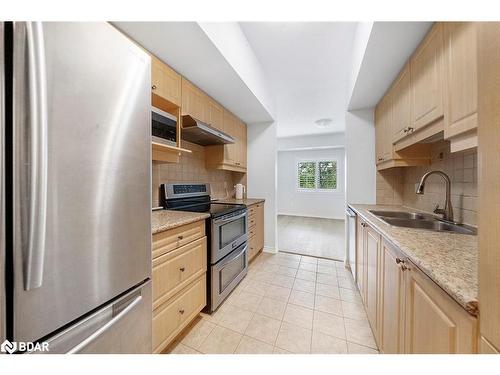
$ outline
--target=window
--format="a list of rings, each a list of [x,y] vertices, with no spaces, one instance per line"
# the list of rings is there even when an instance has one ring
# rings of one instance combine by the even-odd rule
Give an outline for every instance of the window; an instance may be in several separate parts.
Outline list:
[[[333,191],[337,189],[337,161],[333,160],[309,160],[305,161],[299,161],[297,164],[297,186],[299,190],[310,191]]]

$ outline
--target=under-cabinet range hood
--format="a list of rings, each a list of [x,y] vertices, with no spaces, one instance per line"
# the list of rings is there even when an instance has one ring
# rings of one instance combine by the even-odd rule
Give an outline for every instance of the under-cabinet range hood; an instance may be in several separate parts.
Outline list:
[[[182,118],[182,126],[181,139],[204,146],[208,145],[229,144],[235,143],[234,138],[220,131],[201,121],[196,119],[189,115],[184,115]]]

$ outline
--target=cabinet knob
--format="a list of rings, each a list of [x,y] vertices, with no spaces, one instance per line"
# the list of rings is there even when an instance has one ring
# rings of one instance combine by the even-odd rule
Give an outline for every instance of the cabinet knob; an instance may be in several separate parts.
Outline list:
[[[180,240],[182,240],[184,237],[185,236],[179,235],[178,238]]]
[[[367,224],[364,222],[362,222],[361,225],[363,227],[367,227]]]
[[[156,85],[152,85],[152,90],[156,90],[157,86],[156,88]]]
[[[408,127],[408,132],[411,132],[411,134],[414,130],[414,128],[412,127]]]
[[[404,264],[401,264],[400,266],[402,270],[403,271],[410,270],[410,268]]]
[[[180,309],[179,312],[181,315],[184,314],[185,310],[184,309]]]
[[[395,261],[397,265],[398,264],[404,263],[403,264],[405,263],[403,259],[402,261],[398,256]]]
[[[403,132],[406,133],[408,132],[408,127],[404,128]]]
[[[182,272],[186,271],[185,270],[185,267],[181,267],[179,270]]]

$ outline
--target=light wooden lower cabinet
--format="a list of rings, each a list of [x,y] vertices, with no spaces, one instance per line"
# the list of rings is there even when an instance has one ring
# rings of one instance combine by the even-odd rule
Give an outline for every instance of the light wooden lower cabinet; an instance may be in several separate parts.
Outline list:
[[[381,260],[381,284],[380,313],[381,317],[380,338],[380,352],[387,354],[395,354],[404,353],[404,315],[405,299],[404,276],[402,266],[403,254],[396,248],[383,239],[382,241]]]
[[[415,266],[407,260],[408,268],[405,272],[406,296],[405,321],[405,353],[411,353],[464,354],[477,352],[478,328],[477,319],[469,314]]]
[[[381,352],[390,354],[403,353],[411,354],[416,353],[478,353],[478,319],[471,315],[410,261],[401,250],[394,246],[364,220],[358,216],[356,249],[357,257],[357,280],[361,295],[374,336]]]
[[[248,211],[249,244],[248,253],[248,259],[251,260],[263,249],[264,243],[264,202],[249,206]]]
[[[153,268],[152,272],[153,296],[153,351],[160,354],[184,328],[191,322],[206,305],[207,240],[205,233],[205,220],[178,227],[153,235]]]

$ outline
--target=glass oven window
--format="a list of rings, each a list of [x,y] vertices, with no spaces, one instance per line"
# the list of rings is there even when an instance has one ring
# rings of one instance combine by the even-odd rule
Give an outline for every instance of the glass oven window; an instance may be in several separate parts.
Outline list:
[[[219,240],[219,248],[222,249],[226,246],[230,244],[235,240],[244,235],[246,231],[246,221],[245,223],[246,218],[242,216],[242,218],[235,220],[223,225],[219,229],[220,233]]]

